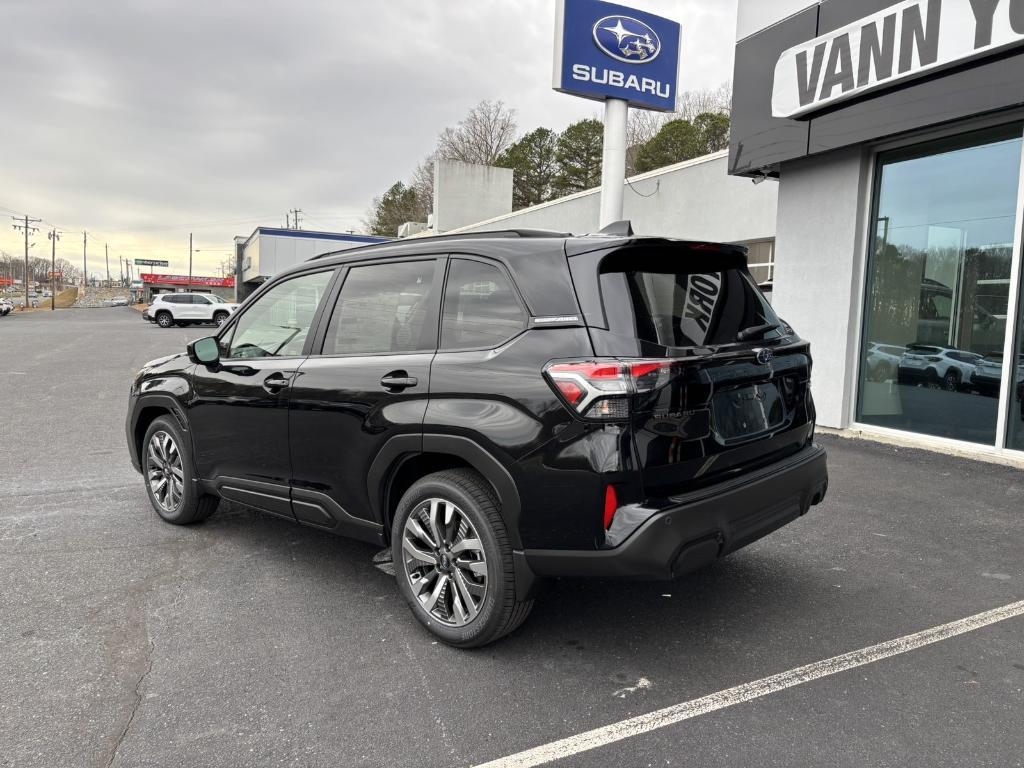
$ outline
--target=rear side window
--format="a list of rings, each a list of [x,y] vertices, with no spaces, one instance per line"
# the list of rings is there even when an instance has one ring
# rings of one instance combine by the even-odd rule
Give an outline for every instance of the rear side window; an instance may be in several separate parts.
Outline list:
[[[493,265],[471,260],[455,258],[451,260],[446,290],[442,320],[441,345],[443,349],[465,349],[497,347],[523,330],[526,316],[509,279],[501,269]]]
[[[737,343],[741,331],[767,325],[779,325],[780,321],[751,278],[740,255],[723,252],[708,252],[673,246],[654,249],[632,249],[614,254],[603,261],[601,267],[602,298],[613,330],[619,333],[633,332],[638,339],[668,347],[689,347]],[[751,342],[781,337],[781,329],[769,329],[750,338]]]
[[[433,289],[436,260],[427,260],[373,265],[351,268],[346,277],[328,327],[323,349],[324,355],[398,353],[435,350],[437,337],[436,293]]]

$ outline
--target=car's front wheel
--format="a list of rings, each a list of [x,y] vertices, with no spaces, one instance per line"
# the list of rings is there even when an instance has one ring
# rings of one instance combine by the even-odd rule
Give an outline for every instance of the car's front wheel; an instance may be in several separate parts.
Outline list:
[[[216,312],[213,317],[213,321],[216,326],[221,326],[228,318],[228,312]]]
[[[218,497],[202,494],[198,486],[188,442],[175,420],[169,416],[157,417],[149,426],[142,443],[140,458],[148,496],[155,511],[167,522],[182,525],[199,522],[209,517],[215,510],[219,501]]]
[[[156,313],[156,323],[162,328],[170,328],[174,323],[171,313],[166,311]]]
[[[481,476],[470,470],[458,469],[439,472],[422,478],[407,491],[398,505],[392,526],[392,554],[399,589],[418,621],[443,642],[458,647],[467,648],[485,645],[513,631],[525,620],[533,605],[533,600],[517,601],[511,544],[492,489]]]

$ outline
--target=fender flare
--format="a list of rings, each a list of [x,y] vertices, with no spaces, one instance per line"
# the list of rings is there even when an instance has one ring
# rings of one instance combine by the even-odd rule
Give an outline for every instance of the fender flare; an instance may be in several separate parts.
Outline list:
[[[463,460],[482,475],[493,486],[499,497],[502,516],[505,522],[513,549],[522,550],[519,528],[521,501],[515,482],[506,467],[492,454],[470,438],[456,435],[426,433],[421,435],[398,435],[388,440],[372,463],[367,478],[367,495],[374,507],[372,511],[375,518],[384,525],[386,517],[385,503],[392,478],[406,461],[422,454],[450,455]]]
[[[159,407],[171,413],[188,439],[194,455],[194,447],[187,417],[181,404],[173,395],[159,392],[140,395],[133,405],[128,427],[128,436],[131,457],[133,465],[137,470],[141,472],[141,459],[139,455],[139,446],[136,439],[139,415],[144,409],[152,407]]]

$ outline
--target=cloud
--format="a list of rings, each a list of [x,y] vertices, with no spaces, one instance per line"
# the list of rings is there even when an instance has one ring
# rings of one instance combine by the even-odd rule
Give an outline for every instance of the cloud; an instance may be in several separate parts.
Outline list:
[[[483,98],[501,99],[516,109],[522,132],[542,124],[559,130],[572,121],[598,113],[601,105],[550,91],[553,8],[552,0],[423,0],[262,2],[171,0],[107,0],[99,4],[68,0],[5,0],[0,9],[0,25],[11,33],[0,48],[0,91],[6,95],[0,150],[0,207],[27,212],[67,229],[95,231],[95,243],[110,242],[112,255],[169,257],[180,269],[190,229],[200,244],[227,250],[234,234],[248,234],[257,224],[282,225],[287,208],[306,209],[308,228],[357,229],[372,197],[407,175],[432,148],[438,133]],[[682,88],[713,87],[731,77],[736,0],[637,0],[640,7],[678,19],[683,25]],[[60,242],[61,255],[81,263],[81,238],[67,237]],[[0,249],[20,253],[16,232],[0,228]],[[198,268],[211,271],[222,257],[200,255]],[[94,246],[90,272],[102,267],[102,245]]]

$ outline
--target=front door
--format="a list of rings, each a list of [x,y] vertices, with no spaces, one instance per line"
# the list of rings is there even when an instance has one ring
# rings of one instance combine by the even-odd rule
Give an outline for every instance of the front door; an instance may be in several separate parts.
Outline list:
[[[294,513],[300,522],[371,541],[381,541],[382,525],[373,512],[375,502],[367,486],[371,466],[385,444],[395,436],[412,436],[416,451],[415,436],[421,435],[429,388],[430,365],[436,349],[443,258],[418,259],[353,266],[347,270],[322,337],[321,354],[312,354],[303,364],[293,386],[290,403],[290,439],[292,459],[292,499]]]
[[[202,478],[213,482],[223,496],[291,519],[288,485],[291,471],[288,449],[288,405],[292,384],[312,340],[311,331],[335,270],[328,269],[291,278],[271,287],[244,310],[219,336],[222,358],[215,366],[197,365],[194,376],[194,394],[189,413],[197,470]]]

